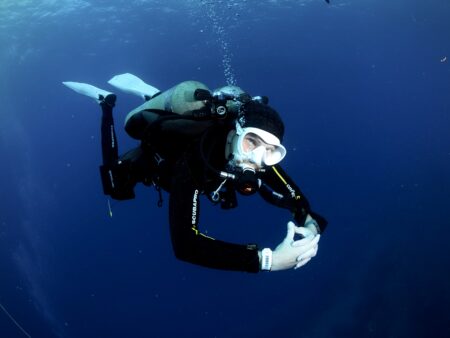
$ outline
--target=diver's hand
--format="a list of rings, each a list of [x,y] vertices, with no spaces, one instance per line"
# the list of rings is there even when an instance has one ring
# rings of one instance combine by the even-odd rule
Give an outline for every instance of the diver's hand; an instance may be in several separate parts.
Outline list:
[[[312,231],[314,235],[317,235],[320,229],[317,222],[308,214],[305,220],[303,227],[307,228]]]
[[[272,255],[272,264],[271,271],[275,271],[284,270],[292,268],[296,269],[301,267],[317,254],[318,248],[318,243],[320,239],[320,235],[315,232],[311,229],[306,227],[298,227],[292,222],[288,222],[287,227],[287,235],[283,241],[277,246]],[[303,236],[303,238],[299,240],[294,240],[295,233]]]

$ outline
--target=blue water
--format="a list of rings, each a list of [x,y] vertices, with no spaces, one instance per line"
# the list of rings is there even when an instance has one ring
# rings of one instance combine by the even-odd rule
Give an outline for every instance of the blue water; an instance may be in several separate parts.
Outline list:
[[[32,337],[319,337],[450,337],[449,250],[450,152],[450,3],[446,0],[417,1],[331,0],[331,6],[320,0],[302,1],[182,1],[178,0],[104,1],[61,0],[21,1],[3,0],[0,4],[0,152],[0,302]],[[284,167],[304,191],[314,208],[329,220],[329,227],[320,242],[318,255],[300,270],[258,274],[215,271],[177,261],[172,252],[168,228],[166,194],[164,208],[157,208],[157,192],[146,187],[136,188],[137,199],[113,204],[113,218],[108,217],[107,202],[102,192],[97,168],[101,161],[99,138],[100,111],[94,102],[65,88],[61,81],[87,82],[112,91],[106,80],[128,71],[163,90],[183,80],[196,79],[215,89],[230,80],[254,95],[268,95],[273,106],[282,114],[287,127],[285,141],[288,152]],[[274,248],[284,238],[289,214],[266,205],[258,196],[239,200],[240,208],[226,213],[203,202],[200,226],[215,238],[242,243],[253,242]],[[140,103],[140,99],[119,92],[115,115],[121,152],[137,144],[121,128],[125,114]],[[26,337],[4,313],[0,311],[0,337]]]

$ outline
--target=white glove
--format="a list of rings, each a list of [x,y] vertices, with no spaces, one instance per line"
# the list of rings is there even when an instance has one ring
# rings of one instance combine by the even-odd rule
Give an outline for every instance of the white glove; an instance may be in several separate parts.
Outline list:
[[[272,255],[272,265],[271,270],[274,271],[284,270],[292,268],[299,268],[307,263],[313,257],[317,254],[318,248],[318,243],[320,239],[320,235],[308,227],[298,227],[292,222],[288,222],[287,227],[287,235],[283,241],[277,246]],[[295,241],[294,238],[295,234],[301,234],[304,238]]]
[[[312,231],[316,236],[318,233],[318,225],[316,221],[308,214],[305,220],[303,227],[305,227]]]

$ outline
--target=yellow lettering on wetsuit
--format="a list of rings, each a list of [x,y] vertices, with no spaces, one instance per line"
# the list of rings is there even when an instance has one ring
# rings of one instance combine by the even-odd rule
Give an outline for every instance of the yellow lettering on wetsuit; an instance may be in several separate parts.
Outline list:
[[[290,193],[292,198],[297,199],[295,200],[300,200],[301,198],[301,196],[296,194],[296,192],[287,182],[284,178],[275,167],[272,167],[272,168],[276,174],[285,185],[288,190]]]
[[[192,208],[191,221],[192,227],[190,228],[194,231],[195,235],[199,235],[204,237],[207,238],[214,240],[214,238],[208,236],[198,231],[197,226],[198,206],[198,197],[199,191],[196,189],[194,192],[193,198],[192,201]]]

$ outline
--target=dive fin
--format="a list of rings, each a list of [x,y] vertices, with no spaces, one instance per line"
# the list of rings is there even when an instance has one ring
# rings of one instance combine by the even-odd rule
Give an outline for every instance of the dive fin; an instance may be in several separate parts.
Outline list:
[[[133,94],[142,97],[144,100],[148,100],[156,94],[160,92],[157,88],[147,84],[142,80],[136,76],[129,73],[117,75],[108,81],[109,84],[127,93]]]
[[[104,98],[113,93],[111,93],[106,91],[89,84],[74,82],[62,82],[63,84],[78,93],[92,98],[98,102],[98,103],[102,102]]]

